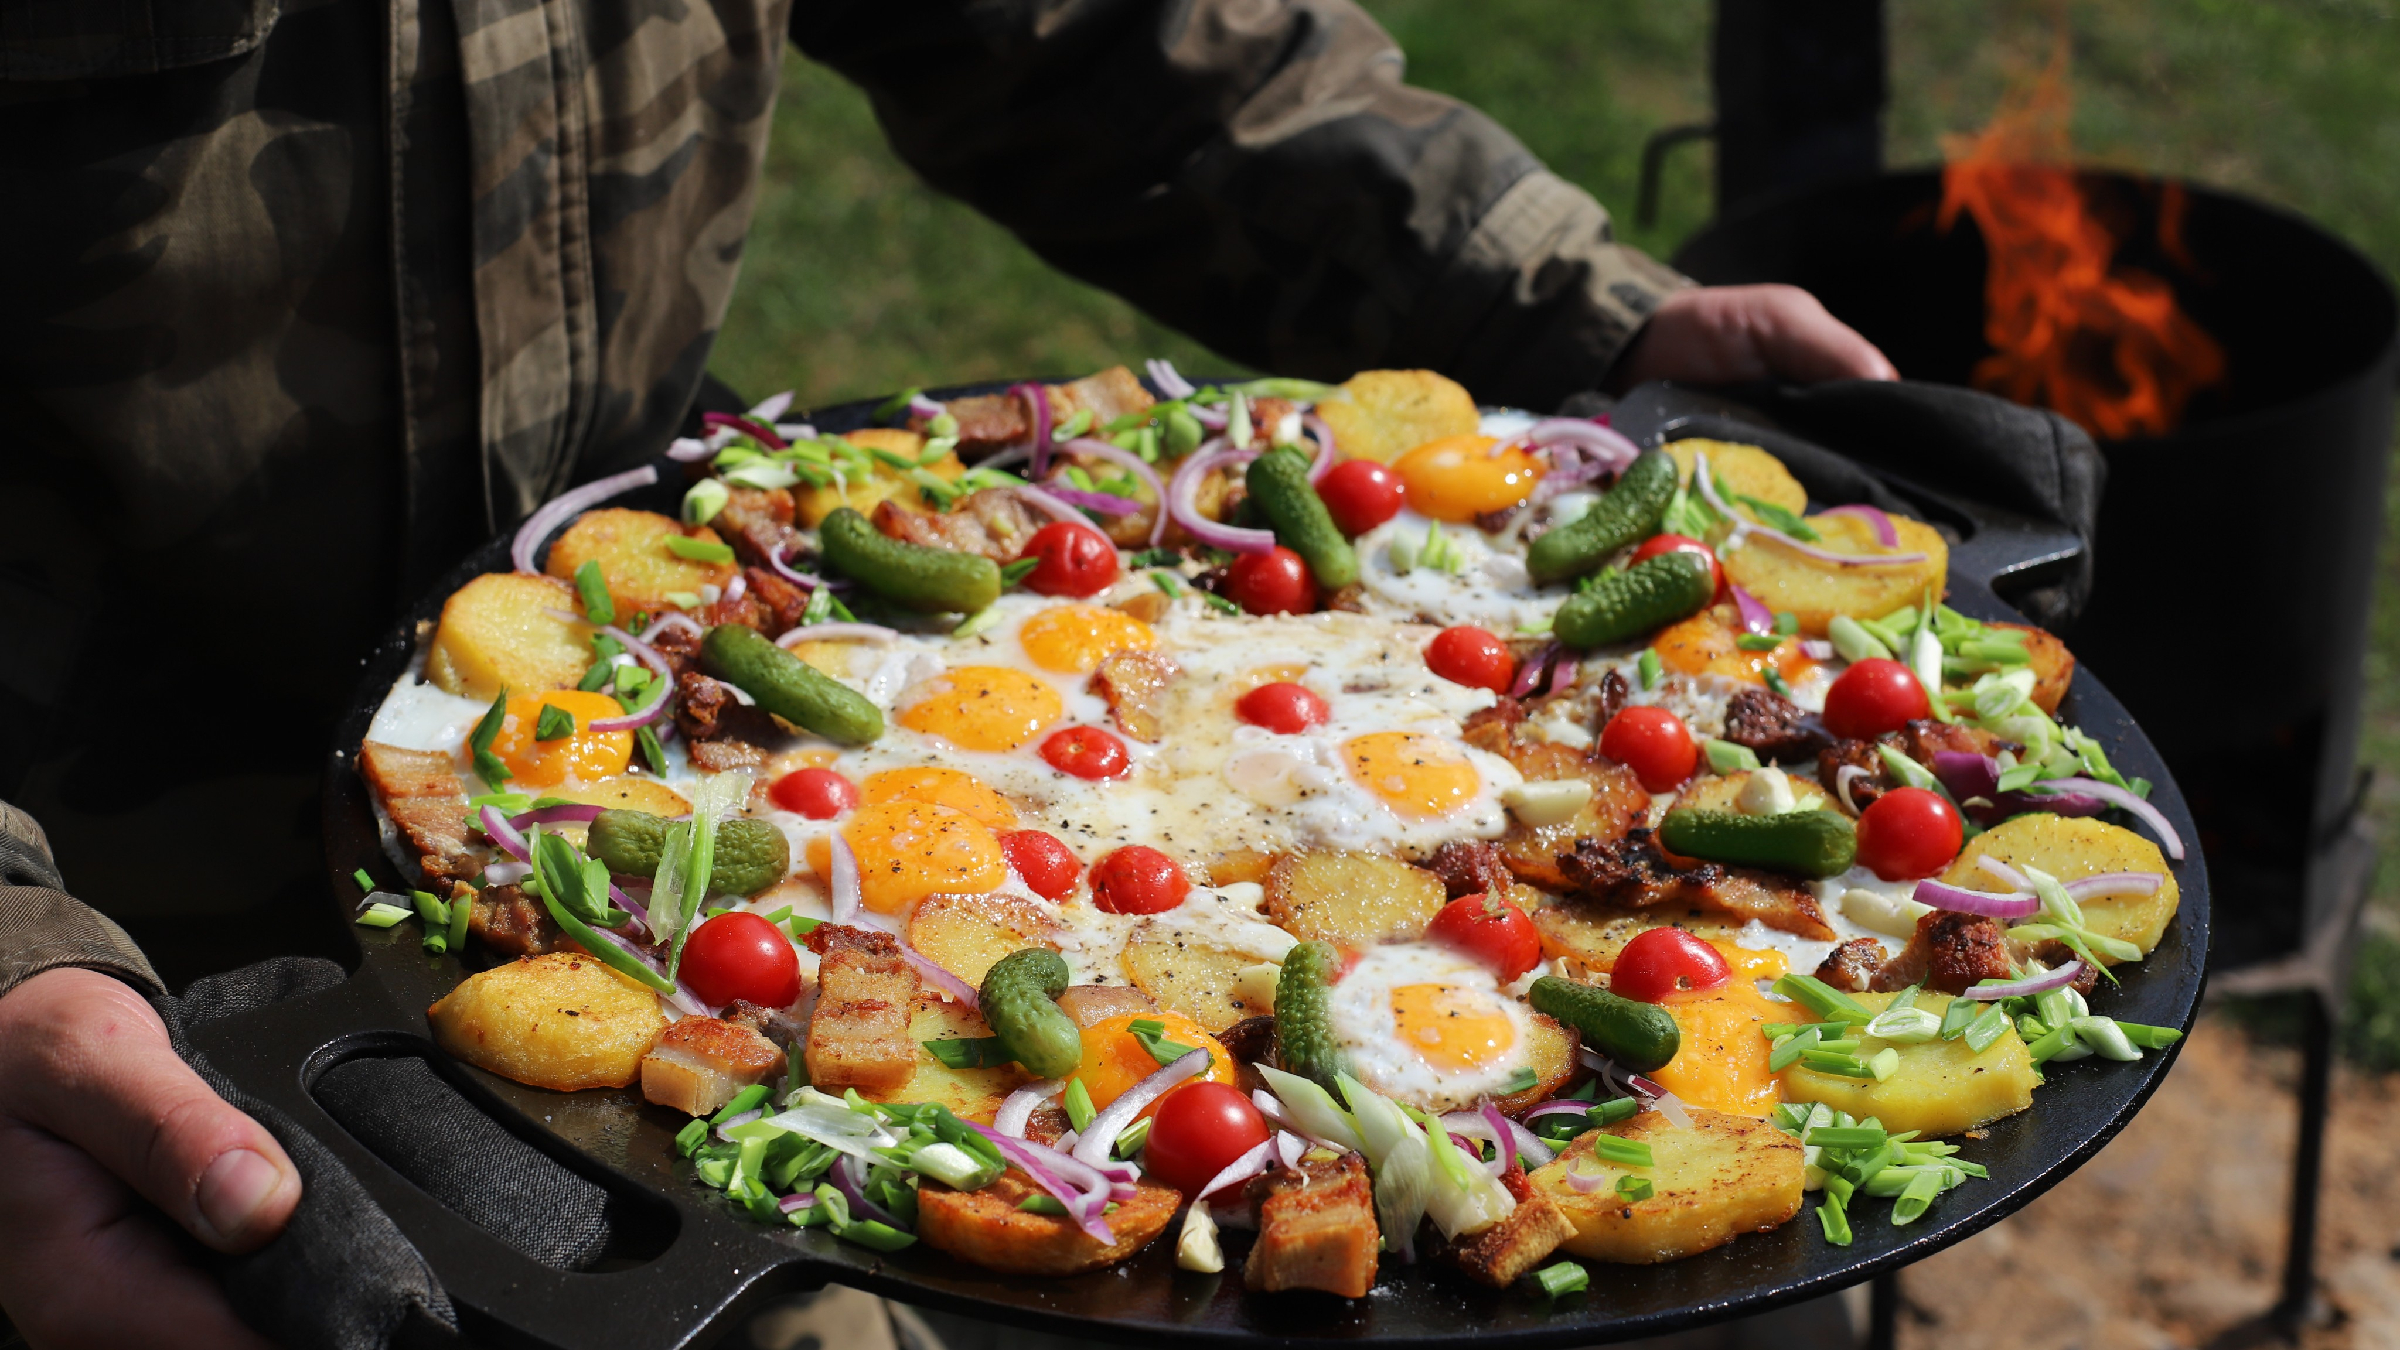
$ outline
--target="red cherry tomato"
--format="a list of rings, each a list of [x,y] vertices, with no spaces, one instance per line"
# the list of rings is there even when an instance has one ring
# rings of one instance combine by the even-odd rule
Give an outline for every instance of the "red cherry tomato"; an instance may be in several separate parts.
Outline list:
[[[1653,536],[1637,548],[1628,562],[1629,567],[1669,552],[1684,551],[1695,553],[1710,566],[1712,580],[1712,594],[1722,586],[1723,575],[1721,566],[1711,548],[1702,541],[1685,535],[1668,533]]]
[[[831,819],[855,809],[860,799],[859,789],[844,776],[830,769],[819,767],[806,767],[780,777],[769,787],[769,797],[778,808],[817,820]]]
[[[1491,969],[1503,983],[1514,981],[1538,964],[1542,956],[1539,933],[1524,912],[1508,899],[1473,894],[1450,901],[1427,927],[1427,938],[1450,947]]]
[[[709,919],[689,934],[678,973],[700,1000],[714,1006],[740,999],[769,1008],[786,1008],[797,1000],[801,990],[797,954],[792,944],[777,926],[756,914],[734,910]]]
[[[1939,794],[1922,788],[1904,787],[1887,791],[1866,807],[1856,823],[1857,861],[1886,881],[1916,880],[1936,875],[1956,858],[1964,842],[1963,823],[1955,808]]]
[[[1684,929],[1668,926],[1643,931],[1621,949],[1611,973],[1609,990],[1629,1000],[1656,1004],[1670,1001],[1677,996],[1703,993],[1725,986],[1731,979],[1731,966],[1717,949]]]
[[[1325,722],[1329,716],[1329,708],[1324,699],[1302,685],[1289,682],[1278,682],[1260,686],[1243,695],[1234,706],[1241,721],[1284,735],[1295,734]]]
[[[1837,737],[1867,739],[1901,729],[1910,721],[1931,716],[1928,694],[1912,670],[1899,662],[1881,657],[1858,661],[1837,677],[1827,691],[1823,714],[1824,726]]]
[[[1008,832],[998,838],[1006,861],[1033,891],[1047,899],[1060,900],[1072,891],[1083,869],[1079,859],[1064,843],[1044,831],[1027,829]]]
[[[1054,732],[1043,741],[1040,751],[1045,761],[1058,770],[1076,777],[1096,781],[1121,777],[1128,771],[1130,763],[1127,750],[1122,740],[1104,729],[1088,726],[1073,726]]]
[[[1402,507],[1405,489],[1400,477],[1386,465],[1373,460],[1349,460],[1335,465],[1314,485],[1337,526],[1346,534],[1355,537],[1388,522]]]
[[[1278,546],[1266,552],[1240,555],[1227,567],[1221,592],[1251,615],[1263,615],[1312,612],[1317,606],[1318,586],[1305,561],[1294,551]]]
[[[1041,527],[1029,538],[1018,559],[1038,558],[1037,566],[1021,582],[1027,589],[1046,596],[1088,597],[1110,586],[1119,574],[1119,555],[1110,540],[1093,527],[1068,521],[1056,521]]]
[[[1601,753],[1632,770],[1647,791],[1657,793],[1668,791],[1690,778],[1697,766],[1698,748],[1681,719],[1667,709],[1651,706],[1630,706],[1619,711],[1602,732]]]
[[[1180,867],[1166,855],[1147,846],[1133,845],[1115,850],[1096,863],[1091,874],[1094,906],[1109,913],[1153,914],[1171,910],[1180,904],[1188,893],[1191,884]]]
[[[1425,653],[1426,665],[1435,675],[1462,685],[1487,689],[1506,695],[1516,675],[1517,664],[1504,642],[1488,631],[1471,625],[1443,629],[1429,644]]]
[[[1188,1082],[1169,1091],[1158,1103],[1142,1158],[1143,1169],[1154,1179],[1189,1195],[1197,1193],[1225,1168],[1271,1137],[1262,1113],[1236,1088],[1217,1081]]]

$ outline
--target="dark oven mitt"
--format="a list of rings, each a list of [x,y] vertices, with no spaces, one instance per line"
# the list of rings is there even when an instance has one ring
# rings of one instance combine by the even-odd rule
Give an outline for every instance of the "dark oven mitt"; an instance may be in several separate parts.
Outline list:
[[[254,1328],[288,1349],[377,1350],[384,1346],[456,1343],[458,1316],[428,1264],[331,1151],[282,1113],[236,1088],[195,1051],[186,1035],[191,1029],[226,1016],[330,988],[346,978],[340,965],[316,958],[282,957],[195,982],[182,997],[154,999],[180,1053],[217,1092],[267,1126],[303,1175],[304,1195],[288,1227],[275,1241],[247,1256],[221,1259],[221,1278],[235,1308]],[[318,1103],[363,1145],[421,1190],[538,1261],[563,1270],[584,1270],[601,1256],[617,1216],[605,1189],[569,1171],[486,1116],[416,1057],[354,1058],[325,1071],[312,1088]]]
[[[1669,411],[1714,401],[1723,414],[1779,428],[1814,444],[1776,450],[1815,499],[1826,504],[1864,502],[1897,511],[1905,508],[1868,469],[1888,473],[1940,494],[2002,509],[2071,532],[2083,541],[2083,552],[2072,563],[2007,599],[2037,623],[2054,630],[2067,628],[2088,600],[2093,580],[2097,515],[2106,475],[2106,465],[2087,432],[2052,411],[2026,407],[1961,387],[1909,382],[1839,381],[1806,386],[1747,386],[1723,391],[1698,391],[1670,385],[1641,385],[1614,406],[1628,431]],[[1575,395],[1560,412],[1588,417],[1612,405],[1598,395]]]

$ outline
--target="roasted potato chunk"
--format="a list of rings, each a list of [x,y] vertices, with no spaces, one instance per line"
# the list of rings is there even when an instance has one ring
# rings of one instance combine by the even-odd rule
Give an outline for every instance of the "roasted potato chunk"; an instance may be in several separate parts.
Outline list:
[[[919,1048],[910,1077],[893,1089],[860,1093],[878,1102],[939,1102],[961,1118],[988,1123],[1007,1096],[1031,1078],[1015,1063],[986,1068],[950,1069]],[[984,1037],[992,1034],[983,1017],[974,1010],[928,995],[919,998],[909,1023],[908,1034],[915,1042]]]
[[[2009,887],[1976,863],[1987,854],[2014,866],[2033,866],[2065,883],[2114,872],[2151,872],[2165,878],[2154,895],[2123,894],[2098,896],[2080,901],[2089,928],[2098,933],[2130,942],[2146,955],[2157,947],[2179,906],[2179,886],[2158,846],[2148,838],[2104,821],[2039,813],[2016,816],[1969,842],[1942,878],[1946,883],[1968,889],[1997,892]]]
[[[1271,868],[1266,884],[1266,903],[1274,922],[1302,940],[1322,940],[1344,948],[1361,948],[1381,941],[1419,937],[1447,899],[1446,889],[1436,875],[1392,857],[1355,851],[1310,851],[1285,855]]]
[[[1517,741],[1506,755],[1528,782],[1579,779],[1592,785],[1591,797],[1568,819],[1536,828],[1514,818],[1498,842],[1509,869],[1523,883],[1549,891],[1566,890],[1569,884],[1556,863],[1559,854],[1572,852],[1578,838],[1619,839],[1648,810],[1650,798],[1630,769],[1588,756],[1583,751],[1560,744]]]
[[[1612,970],[1618,953],[1634,937],[1649,928],[1673,925],[1711,942],[1734,943],[1745,924],[1726,915],[1682,906],[1663,906],[1655,909],[1627,910],[1575,900],[1561,900],[1527,911],[1541,937],[1546,957],[1579,963],[1592,973],[1603,974]]]
[[[1244,883],[1264,885],[1276,861],[1276,855],[1259,850],[1238,849],[1226,851],[1209,863],[1210,885],[1220,887]]]
[[[1266,958],[1214,944],[1196,934],[1152,920],[1134,927],[1123,952],[1122,961],[1127,976],[1162,1007],[1189,1017],[1213,1034],[1246,1018],[1267,1013],[1270,1008],[1250,1006],[1235,988],[1243,970],[1260,964]]]
[[[612,599],[620,610],[656,611],[674,606],[671,594],[697,594],[704,584],[724,588],[738,572],[734,562],[713,563],[686,558],[670,550],[668,539],[682,537],[710,544],[724,543],[714,530],[706,526],[685,527],[672,518],[652,512],[605,507],[582,514],[551,546],[544,570],[553,577],[572,578],[585,561],[598,561]]]
[[[991,1185],[964,1193],[928,1179],[919,1192],[917,1234],[930,1247],[1006,1275],[1064,1276],[1105,1267],[1137,1252],[1163,1232],[1182,1202],[1178,1191],[1146,1181],[1138,1184],[1131,1198],[1121,1201],[1105,1218],[1115,1240],[1105,1244],[1083,1231],[1070,1217],[1028,1213],[1017,1206],[1033,1196],[1048,1194],[1013,1166]]]
[[[541,795],[605,808],[635,810],[670,818],[689,815],[692,809],[690,803],[678,792],[653,778],[625,775],[603,779],[587,785],[563,783],[542,788]]]
[[[2023,1110],[2031,1104],[2035,1073],[2027,1048],[2012,1026],[1979,1055],[1962,1039],[1898,1046],[1899,1066],[1881,1082],[1821,1074],[1795,1063],[1781,1074],[1787,1100],[1821,1103],[1862,1118],[1872,1116],[1891,1132],[1920,1131],[1926,1138],[1955,1134]],[[1915,1005],[1939,1016],[1952,1000],[1949,995],[1929,990],[1920,995]],[[1880,1011],[1897,995],[1871,992],[1852,995],[1861,1005]],[[1861,1046],[1860,1055],[1876,1054],[1883,1045],[1871,1039]]]
[[[1821,538],[1816,547],[1866,557],[1885,552],[1924,553],[1924,560],[1909,563],[1846,566],[1820,561],[1773,540],[1754,535],[1719,556],[1728,580],[1745,588],[1772,611],[1794,613],[1803,634],[1821,638],[1834,615],[1879,616],[1941,592],[1947,575],[1947,543],[1933,527],[1906,517],[1892,517],[1899,541],[1897,549],[1886,549],[1878,542],[1872,524],[1851,515],[1819,515],[1806,518]]]
[[[1039,907],[1024,899],[996,893],[985,895],[937,895],[922,902],[909,920],[908,941],[919,953],[967,983],[979,987],[990,966],[1011,952],[1030,947],[1057,948],[1057,926]]]
[[[642,1060],[666,1024],[654,993],[582,952],[556,952],[525,958],[475,974],[428,1008],[427,1015],[437,1045],[457,1059],[516,1081],[556,1091],[627,1086],[636,1080]]]
[[[1545,1014],[1532,1013],[1528,1019],[1531,1033],[1526,1045],[1525,1065],[1535,1072],[1537,1079],[1534,1086],[1496,1100],[1503,1112],[1513,1113],[1529,1108],[1553,1097],[1580,1071],[1578,1056],[1580,1035]]]
[[[1420,370],[1371,370],[1357,373],[1333,396],[1317,403],[1316,411],[1335,435],[1337,448],[1344,458],[1367,458],[1389,462],[1417,446],[1440,438],[1477,432],[1481,415],[1472,395],[1463,386],[1435,372]]]
[[[878,460],[870,474],[846,470],[843,483],[815,489],[803,483],[792,486],[796,523],[813,530],[836,509],[845,505],[871,516],[877,503],[890,499],[910,509],[927,512],[937,509],[906,471]],[[914,460],[922,453],[925,438],[917,432],[891,428],[869,428],[842,434],[844,439],[865,449],[890,451]],[[953,451],[922,468],[944,481],[956,481],[966,469]]]
[[[1755,776],[1755,771],[1744,770],[1728,775],[1703,775],[1695,779],[1682,790],[1674,804],[1676,808],[1728,811],[1740,811],[1741,794]],[[1792,789],[1796,811],[1827,808],[1829,799],[1819,783],[1801,771],[1787,771],[1786,776]]]
[[[446,600],[426,661],[426,680],[449,693],[480,701],[494,699],[503,688],[519,694],[574,688],[593,661],[590,625],[556,618],[550,611],[576,612],[579,608],[573,587],[553,578],[493,572],[475,577]]]
[[[1556,1159],[1528,1176],[1535,1191],[1560,1206],[1577,1231],[1561,1247],[1574,1255],[1614,1263],[1649,1264],[1675,1260],[1723,1245],[1742,1233],[1771,1231],[1797,1214],[1803,1200],[1804,1151],[1799,1141],[1762,1119],[1691,1108],[1692,1129],[1675,1128],[1661,1113],[1647,1112],[1605,1129],[1606,1133],[1647,1143],[1654,1154],[1651,1168],[1628,1169],[1601,1160],[1592,1153],[1593,1132],[1579,1137]],[[1654,1187],[1650,1198],[1626,1201],[1614,1187],[1627,1174],[1647,1177]],[[1570,1170],[1599,1181],[1590,1191],[1580,1191],[1567,1180]]]
[[[1754,497],[1799,515],[1807,508],[1807,491],[1774,456],[1759,446],[1700,438],[1685,438],[1660,447],[1677,462],[1680,482],[1689,487],[1698,455],[1706,454],[1716,480],[1732,493]],[[1729,498],[1736,510],[1755,519],[1757,514],[1745,505]]]
[[[2030,697],[2044,712],[2055,715],[2059,705],[2069,690],[2075,669],[2075,660],[2065,642],[2046,630],[2030,625],[1991,623],[1987,627],[2013,630],[2024,634],[2024,642],[2036,681]]]

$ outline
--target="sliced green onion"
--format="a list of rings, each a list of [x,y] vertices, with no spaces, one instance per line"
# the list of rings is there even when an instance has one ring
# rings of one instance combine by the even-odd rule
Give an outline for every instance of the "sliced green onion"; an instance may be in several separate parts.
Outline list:
[[[1650,1199],[1654,1193],[1654,1185],[1650,1179],[1629,1174],[1619,1178],[1615,1188],[1617,1194],[1622,1198],[1629,1201],[1640,1201]]]
[[[1755,771],[1761,767],[1761,763],[1754,751],[1747,747],[1728,741],[1713,738],[1703,741],[1702,750],[1711,771],[1722,776],[1744,771]]]
[[[1760,671],[1761,678],[1768,688],[1779,695],[1787,698],[1793,693],[1788,683],[1777,669],[1770,667]]]
[[[1854,1238],[1847,1217],[1843,1199],[1834,1194],[1829,1184],[1826,1198],[1816,1209],[1827,1242],[1840,1246],[1850,1246]]]
[[[1828,624],[1828,637],[1838,654],[1843,660],[1853,663],[1868,659],[1891,659],[1891,649],[1855,619],[1846,615],[1835,615]]]
[[[1153,571],[1151,575],[1159,590],[1173,599],[1182,597],[1183,592],[1182,583],[1175,573],[1162,569]]]
[[[1875,1014],[1845,994],[1810,975],[1792,971],[1778,979],[1772,987],[1775,993],[1806,1006],[1822,1020],[1840,1022],[1851,1025],[1862,1025],[1872,1020]]]
[[[1774,633],[1744,633],[1736,637],[1736,645],[1740,650],[1752,652],[1772,651],[1783,644],[1784,636]]]
[[[1897,1227],[1910,1224],[1922,1216],[1935,1198],[1944,1190],[1944,1170],[1929,1168],[1910,1179],[1895,1201],[1892,1212],[1892,1221]]]
[[[665,542],[670,552],[690,560],[716,564],[725,564],[734,561],[733,550],[726,544],[679,535],[666,536]]]
[[[1593,1137],[1592,1154],[1600,1160],[1624,1167],[1650,1167],[1654,1165],[1653,1152],[1649,1144],[1638,1140],[1629,1140],[1610,1135],[1600,1134]]]
[[[1806,1051],[1801,1056],[1802,1066],[1812,1071],[1829,1075],[1864,1080],[1878,1077],[1871,1064],[1853,1055],[1824,1051]]]
[[[505,719],[507,691],[503,687],[468,739],[476,772],[495,793],[514,775],[491,749]]]
[[[1645,692],[1654,689],[1659,683],[1663,675],[1662,663],[1654,649],[1645,648],[1637,659],[1636,666],[1637,683]]]
[[[762,1104],[770,1094],[771,1089],[762,1083],[742,1088],[709,1120],[711,1125],[722,1125]]]
[[[1994,1003],[1964,1028],[1963,1034],[1965,1042],[1973,1053],[1980,1054],[2000,1038],[2010,1027],[2010,1021],[2004,1009]]]
[[[535,740],[545,742],[567,739],[575,734],[576,726],[574,717],[563,709],[545,702],[540,708],[535,731]]]
[[[2184,1036],[2184,1032],[2172,1028],[2125,1022],[2118,1022],[2117,1026],[2130,1042],[2145,1049],[2158,1050],[2169,1048],[2179,1042]]]
[[[353,879],[364,892],[372,892],[377,888],[369,875],[364,868],[354,870]]]
[[[953,639],[962,639],[978,635],[995,626],[1002,617],[999,604],[995,602],[963,621],[949,633]]]
[[[1117,1158],[1130,1159],[1140,1152],[1147,1140],[1154,1117],[1143,1117],[1120,1133],[1113,1146]]]
[[[1985,1008],[1979,1001],[1963,998],[1953,998],[1944,1010],[1937,1036],[1943,1040],[1953,1040],[1958,1038]]]
[[[367,907],[356,920],[357,924],[373,928],[388,929],[411,917],[413,912],[407,908],[383,902],[375,902]]]
[[[1889,1141],[1889,1135],[1878,1126],[1829,1126],[1810,1128],[1803,1137],[1805,1142],[1825,1148],[1846,1150],[1879,1148]]]
[[[1638,1098],[1627,1096],[1597,1104],[1587,1111],[1587,1117],[1594,1126],[1603,1126],[1629,1119],[1640,1112],[1640,1104]]]
[[[1061,1104],[1073,1128],[1080,1131],[1088,1127],[1097,1114],[1097,1110],[1081,1077],[1071,1078],[1062,1096]]]
[[[1020,583],[1041,565],[1042,559],[1033,557],[1020,558],[1001,567],[1001,579],[1004,587],[1012,587]]]
[[[2072,1019],[2069,1025],[2081,1042],[2103,1058],[2123,1062],[2137,1061],[2142,1057],[2141,1050],[2134,1046],[2121,1027],[2111,1018],[2104,1016],[2083,1016]]]
[[[1817,1049],[1821,1036],[1816,1026],[1811,1024],[1800,1031],[1776,1041],[1770,1055],[1769,1066],[1771,1072],[1781,1073],[1806,1052]]]
[[[1920,1008],[1892,1006],[1880,1013],[1865,1026],[1864,1035],[1900,1045],[1924,1043],[1933,1040],[1941,1033],[1942,1021],[1932,1013]]]
[[[695,1117],[679,1130],[675,1138],[679,1155],[688,1158],[709,1136],[711,1122],[706,1119]]]
[[[1562,1261],[1535,1272],[1533,1278],[1547,1297],[1554,1298],[1585,1291],[1589,1285],[1589,1276],[1585,1268],[1573,1262]]]
[[[1897,1070],[1900,1060],[1899,1051],[1895,1048],[1887,1046],[1868,1059],[1868,1064],[1875,1080],[1879,1082],[1887,1080]]]
[[[1225,613],[1237,615],[1242,613],[1240,606],[1230,599],[1211,591],[1199,591],[1201,598],[1213,608]]]

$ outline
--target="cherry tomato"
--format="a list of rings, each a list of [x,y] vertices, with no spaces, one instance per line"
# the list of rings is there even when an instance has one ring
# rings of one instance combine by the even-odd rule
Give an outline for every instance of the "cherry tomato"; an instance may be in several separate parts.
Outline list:
[[[1058,901],[1072,891],[1082,872],[1081,862],[1064,843],[1044,831],[1027,829],[1000,834],[998,842],[1007,861],[1032,890],[1047,899]]]
[[[1909,721],[1931,716],[1927,692],[1912,670],[1895,660],[1872,658],[1855,663],[1834,680],[1826,694],[1823,717],[1826,728],[1839,738],[1868,739],[1903,728]]]
[[[1169,856],[1146,846],[1132,844],[1109,853],[1094,866],[1092,874],[1093,902],[1097,908],[1110,913],[1153,914],[1173,909],[1183,901],[1191,885],[1181,868]]]
[[[1935,875],[1956,858],[1964,842],[1963,823],[1955,808],[1939,794],[1922,788],[1904,787],[1885,792],[1865,808],[1856,824],[1857,860],[1886,881],[1916,880]]]
[[[1073,726],[1054,732],[1043,741],[1040,751],[1045,761],[1058,770],[1076,777],[1096,781],[1121,777],[1128,771],[1130,763],[1127,750],[1122,740],[1104,729],[1088,726]]]
[[[1056,521],[1041,527],[1029,538],[1018,559],[1038,558],[1037,566],[1021,582],[1027,589],[1046,596],[1088,597],[1110,586],[1119,574],[1119,554],[1108,538],[1090,526],[1068,521]]]
[[[860,800],[860,792],[856,785],[835,770],[819,767],[806,767],[780,777],[769,787],[769,797],[778,808],[817,820],[832,819],[856,808]]]
[[[1639,705],[1621,709],[1602,732],[1601,745],[1602,754],[1632,770],[1648,792],[1663,793],[1688,780],[1697,767],[1698,749],[1683,721],[1665,708]]]
[[[1330,711],[1324,699],[1302,685],[1289,682],[1278,682],[1260,686],[1243,695],[1234,706],[1241,721],[1281,734],[1295,734],[1326,722]]]
[[[1250,615],[1263,615],[1312,612],[1317,606],[1318,586],[1305,561],[1295,551],[1279,546],[1265,552],[1240,555],[1227,568],[1221,591]]]
[[[1153,1178],[1188,1195],[1197,1193],[1225,1168],[1270,1138],[1270,1131],[1261,1113],[1237,1088],[1215,1081],[1194,1081],[1172,1088],[1158,1103],[1142,1158],[1143,1169]]]
[[[1314,485],[1337,526],[1347,535],[1358,536],[1390,520],[1402,506],[1405,490],[1401,478],[1387,466],[1371,459],[1349,460],[1335,465]]]
[[[1719,988],[1731,981],[1731,967],[1723,955],[1713,946],[1683,929],[1669,926],[1642,931],[1621,949],[1611,973],[1609,990],[1626,999],[1654,1004],[1670,1001],[1676,996],[1703,993]]]
[[[1424,655],[1428,668],[1435,674],[1453,682],[1506,694],[1515,677],[1517,664],[1504,642],[1488,631],[1474,626],[1457,626],[1441,630],[1429,644]]]
[[[801,986],[796,950],[780,929],[759,915],[735,910],[712,917],[689,934],[678,973],[701,1001],[716,1006],[739,999],[774,1009],[787,1008],[799,998]]]
[[[1514,981],[1538,964],[1541,958],[1540,937],[1533,923],[1516,904],[1506,899],[1473,894],[1450,901],[1427,927],[1427,938],[1451,948],[1490,968],[1503,983]]]
[[[1668,533],[1653,536],[1637,548],[1628,562],[1629,567],[1663,554],[1676,551],[1692,552],[1704,560],[1711,568],[1712,594],[1722,587],[1723,575],[1721,566],[1711,548],[1705,542],[1685,535]]]

